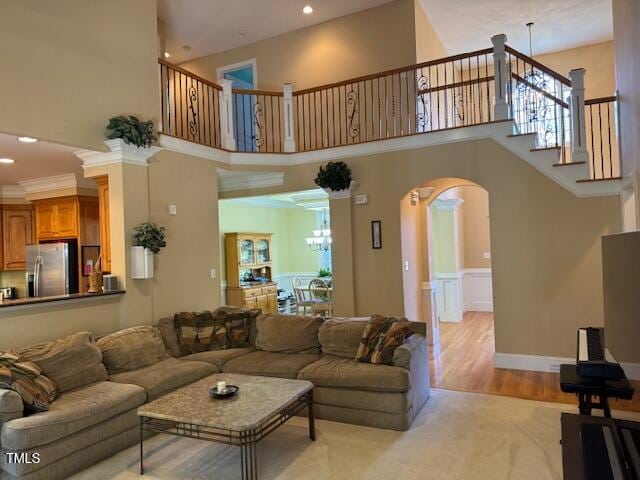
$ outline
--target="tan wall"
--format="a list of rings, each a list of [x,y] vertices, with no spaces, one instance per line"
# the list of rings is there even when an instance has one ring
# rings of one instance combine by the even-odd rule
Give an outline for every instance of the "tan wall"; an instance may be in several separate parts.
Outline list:
[[[603,237],[602,245],[603,255],[604,309],[604,322],[606,343],[617,360],[624,362],[640,363],[640,350],[637,343],[640,338],[640,298],[638,294],[637,276],[640,269],[640,232],[628,232],[628,233]]]
[[[570,70],[578,68],[585,68],[585,95],[587,99],[613,95],[616,88],[615,71],[616,62],[613,42],[609,41],[541,55],[535,55],[535,59],[544,65],[567,77]]]
[[[482,253],[491,251],[490,238],[489,200],[487,192],[482,187],[465,186],[463,187],[458,187],[459,195],[464,201],[460,208],[461,227],[461,239],[460,244],[462,252],[460,256],[463,268],[491,268],[491,259],[485,259]]]
[[[491,234],[496,346],[497,352],[557,356],[575,355],[575,330],[583,324],[602,325],[602,280],[600,235],[620,230],[618,197],[578,198],[490,139],[354,158],[347,161],[355,178],[361,183],[358,192],[369,194],[368,206],[354,206],[347,200],[332,201],[333,256],[336,290],[346,297],[353,287],[353,297],[337,299],[337,314],[344,314],[343,306],[353,300],[355,313],[365,315],[374,312],[402,315],[404,310],[401,237],[400,202],[409,190],[420,184],[427,185],[430,179],[453,177],[471,180],[488,190],[491,213]],[[318,163],[289,168],[280,192],[308,188],[317,171]],[[371,249],[370,220],[382,220],[383,249]]]
[[[283,83],[292,82],[295,89],[307,88],[415,63],[415,48],[414,0],[398,0],[386,4],[252,44],[184,63],[180,66],[211,80],[217,80],[216,68],[256,58],[257,62],[258,89],[281,90]]]
[[[415,31],[416,53],[416,62],[419,63],[434,59],[448,57],[447,53],[441,41],[433,27],[419,0],[414,0]]]
[[[157,119],[159,114],[157,67],[156,4],[155,0],[115,0],[107,2],[89,2],[82,0],[58,0],[54,2],[0,0],[0,58],[3,73],[0,78],[0,131],[17,134],[25,134],[65,144],[103,150],[104,130],[109,117],[121,114],[137,114],[146,119]]]
[[[19,309],[12,308],[9,312],[5,307],[0,313],[0,351],[16,348],[39,342],[47,341],[80,331],[91,331],[98,337],[120,329],[119,314],[120,306],[123,296],[114,296],[99,299],[81,300],[35,307],[23,307]]]
[[[640,59],[638,53],[638,45],[640,45],[640,30],[638,26],[640,22],[640,3],[636,0],[613,0],[613,23],[616,65],[616,74],[617,86],[620,96],[621,153],[623,175],[626,176],[640,169]],[[640,203],[640,197],[636,191],[636,197]]]
[[[166,229],[167,245],[156,258],[154,278],[152,282],[153,316],[154,320],[179,311],[196,311],[215,308],[220,305],[220,247],[218,233],[217,165],[213,162],[168,151],[163,151],[152,158],[149,168],[150,202],[150,219]],[[177,206],[177,216],[168,216],[168,206],[171,202]],[[216,269],[216,279],[211,279],[210,268]]]

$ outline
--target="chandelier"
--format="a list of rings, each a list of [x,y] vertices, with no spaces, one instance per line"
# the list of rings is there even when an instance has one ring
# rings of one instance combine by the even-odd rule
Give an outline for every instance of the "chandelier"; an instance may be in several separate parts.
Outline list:
[[[311,250],[316,251],[326,251],[330,250],[332,242],[331,231],[328,225],[326,215],[326,211],[323,211],[323,216],[322,225],[320,229],[316,229],[312,231],[313,236],[307,237],[305,238],[307,245]]]
[[[551,141],[555,138],[555,107],[552,101],[548,98],[554,90],[554,86],[551,79],[541,71],[536,69],[532,65],[530,70],[525,70],[522,75],[524,81],[518,82],[516,87],[517,95],[520,99],[520,104],[522,119],[527,123],[530,130],[538,133],[539,146],[548,146]],[[526,24],[529,35],[529,54],[531,58],[533,57],[532,48],[532,33],[533,21]]]

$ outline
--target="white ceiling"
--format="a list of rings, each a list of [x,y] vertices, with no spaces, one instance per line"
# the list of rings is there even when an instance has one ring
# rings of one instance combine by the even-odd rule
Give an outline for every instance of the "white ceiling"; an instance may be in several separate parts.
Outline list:
[[[0,133],[0,158],[12,158],[16,163],[7,165],[0,164],[0,185],[14,185],[21,181],[37,178],[50,177],[65,174],[75,174],[77,178],[83,178],[82,161],[72,153],[79,149],[43,141],[32,144],[19,143],[16,136]]]
[[[529,50],[528,31],[525,24],[531,21],[535,23],[533,30],[533,54],[537,55],[613,39],[611,0],[420,0],[423,7],[449,54],[457,54],[491,46],[490,38],[496,34],[503,33],[507,35],[508,43],[514,48],[528,54]]]
[[[166,39],[166,48],[171,54],[171,62],[179,63],[192,59],[227,50],[333,19],[389,2],[391,0],[158,0],[158,17],[165,23]],[[302,8],[308,4],[315,9],[311,15],[302,14]],[[190,45],[191,51],[183,52],[182,45]]]
[[[329,208],[329,202],[327,193],[321,189],[317,188],[315,189],[302,191],[251,197],[245,197],[221,200],[223,202],[236,205],[256,206],[272,208],[304,209],[311,210],[321,210]]]

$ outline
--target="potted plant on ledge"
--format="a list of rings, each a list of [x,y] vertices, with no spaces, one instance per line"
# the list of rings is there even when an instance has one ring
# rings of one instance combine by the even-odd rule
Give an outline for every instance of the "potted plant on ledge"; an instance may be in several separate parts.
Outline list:
[[[137,279],[144,279],[153,278],[154,273],[153,254],[157,254],[161,248],[166,246],[164,227],[159,227],[155,224],[150,222],[145,222],[135,228],[132,241],[133,242],[132,251],[132,278]]]
[[[315,179],[315,183],[326,191],[331,199],[348,198],[353,190],[357,187],[357,183],[352,178],[350,169],[345,162],[339,161],[337,162],[328,162],[325,166],[321,166]]]
[[[147,159],[160,149],[152,145],[157,139],[154,133],[154,128],[153,121],[142,121],[136,116],[130,115],[128,116],[116,116],[109,119],[106,136],[108,140],[105,143],[111,151],[122,154],[141,163],[146,163]]]

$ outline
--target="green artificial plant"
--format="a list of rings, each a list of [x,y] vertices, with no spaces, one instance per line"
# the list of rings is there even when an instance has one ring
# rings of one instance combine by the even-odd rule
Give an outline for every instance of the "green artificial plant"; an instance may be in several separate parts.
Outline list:
[[[165,235],[165,227],[158,227],[155,223],[145,222],[134,229],[133,240],[133,246],[141,246],[147,248],[156,254],[160,251],[160,249],[166,246]]]
[[[138,147],[149,147],[156,139],[153,130],[153,121],[150,120],[145,122],[141,121],[135,116],[118,116],[110,118],[107,127],[107,139],[122,139],[125,143],[134,145]]]
[[[347,164],[341,161],[336,162],[328,162],[325,166],[321,166],[315,179],[315,184],[322,188],[327,188],[336,191],[348,189],[352,180],[351,172]]]

